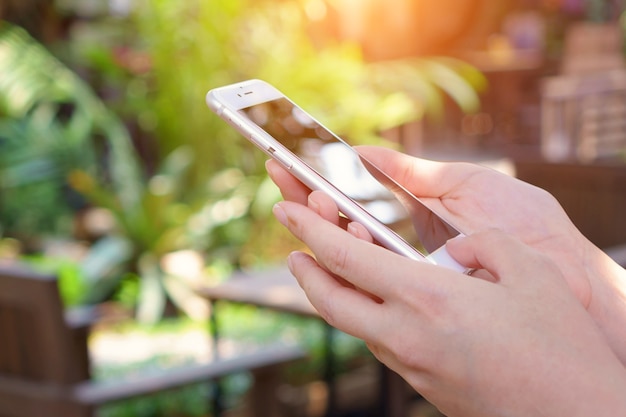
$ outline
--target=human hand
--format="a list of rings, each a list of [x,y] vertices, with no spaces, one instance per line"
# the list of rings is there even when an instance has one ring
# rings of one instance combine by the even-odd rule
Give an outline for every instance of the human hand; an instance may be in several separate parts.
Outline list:
[[[626,342],[623,330],[626,326],[626,278],[623,269],[613,263],[581,234],[571,222],[557,201],[545,191],[490,169],[467,163],[443,163],[419,159],[388,149],[376,147],[358,147],[360,153],[401,184],[466,234],[493,228],[497,228],[515,236],[523,242],[548,256],[555,262],[572,292],[591,315],[609,339],[613,348],[620,358],[626,364]],[[268,171],[281,190],[285,199],[306,204],[310,191],[275,163],[268,163]]]
[[[548,415],[553,416],[626,415],[624,369],[589,316],[567,288],[559,270],[547,257],[502,232],[488,231],[449,242],[448,249],[457,260],[466,266],[486,269],[494,276],[495,283],[469,277],[447,269],[405,258],[354,236],[324,218],[334,206],[327,196],[317,192],[308,197],[310,208],[291,202],[279,203],[275,209],[276,217],[313,251],[315,258],[297,251],[289,256],[289,266],[314,306],[331,325],[366,341],[373,353],[448,416],[511,416]]]

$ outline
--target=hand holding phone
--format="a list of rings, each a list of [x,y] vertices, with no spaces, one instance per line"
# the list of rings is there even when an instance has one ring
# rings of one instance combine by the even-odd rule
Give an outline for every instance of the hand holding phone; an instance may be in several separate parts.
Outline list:
[[[445,242],[461,233],[416,197],[370,162],[344,141],[326,128],[271,85],[259,80],[251,80],[211,90],[207,95],[207,103],[212,110],[268,155],[277,161],[296,178],[312,190],[321,190],[331,197],[344,216],[363,225],[377,242],[390,250],[413,259],[432,263],[467,273],[467,269],[454,260],[446,251]]]

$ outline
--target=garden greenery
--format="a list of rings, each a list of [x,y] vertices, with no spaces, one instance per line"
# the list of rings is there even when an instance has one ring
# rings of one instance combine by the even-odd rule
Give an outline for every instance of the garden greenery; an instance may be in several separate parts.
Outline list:
[[[354,143],[381,143],[381,131],[442,111],[444,95],[451,97],[465,112],[478,109],[478,93],[485,80],[470,66],[450,58],[419,58],[389,62],[365,63],[356,44],[335,43],[321,48],[313,45],[306,32],[307,24],[303,1],[259,2],[248,0],[144,0],[128,17],[83,24],[71,40],[66,65],[21,30],[4,22],[0,28],[0,210],[3,235],[22,239],[45,232],[70,235],[69,225],[77,208],[97,207],[106,209],[115,220],[116,228],[94,242],[82,266],[88,290],[82,301],[97,302],[121,292],[127,300],[129,288],[120,290],[121,283],[134,280],[138,317],[152,323],[160,318],[169,302],[184,310],[194,295],[184,277],[163,267],[163,257],[177,251],[192,250],[203,255],[207,270],[223,276],[230,269],[277,262],[293,244],[275,222],[268,222],[272,205],[281,197],[264,172],[264,156],[207,109],[203,98],[210,88],[250,78],[261,78],[275,85],[328,126]],[[80,68],[88,84],[70,68]],[[115,26],[115,31],[102,31],[102,25]]]

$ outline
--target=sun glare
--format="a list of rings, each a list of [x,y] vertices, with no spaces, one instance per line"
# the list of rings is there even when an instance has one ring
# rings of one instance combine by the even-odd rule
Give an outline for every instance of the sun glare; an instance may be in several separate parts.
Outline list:
[[[483,15],[489,16],[495,12],[478,9],[474,1],[464,0],[440,0],[436,2],[421,0],[304,0],[304,11],[310,23],[315,26],[315,32],[323,32],[322,36],[329,36],[340,41],[356,42],[362,46],[365,54],[370,60],[379,60],[403,58],[407,56],[429,55],[444,53],[446,48],[467,37],[468,33],[485,27],[486,19]]]
[[[320,21],[326,18],[328,10],[326,4],[323,0],[308,0],[305,5],[305,12],[308,18],[312,21]]]

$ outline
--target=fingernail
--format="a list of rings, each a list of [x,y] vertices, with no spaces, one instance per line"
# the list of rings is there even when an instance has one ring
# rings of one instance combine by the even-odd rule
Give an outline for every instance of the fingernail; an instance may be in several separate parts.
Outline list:
[[[456,236],[447,240],[446,245],[450,244],[453,246],[458,244],[468,237],[467,236],[463,234],[460,234]]]
[[[359,235],[359,230],[357,226],[352,222],[347,225],[347,231],[352,235],[356,237],[360,236]]]
[[[293,252],[289,254],[287,258],[287,265],[290,271],[293,273],[294,269],[294,262],[293,258],[294,258],[296,252]]]
[[[315,212],[315,213],[320,214],[320,204],[313,198],[311,193],[308,197],[308,207]]]
[[[287,227],[288,223],[287,216],[284,210],[281,206],[279,202],[273,206],[273,207],[272,211],[275,217],[283,226]]]

